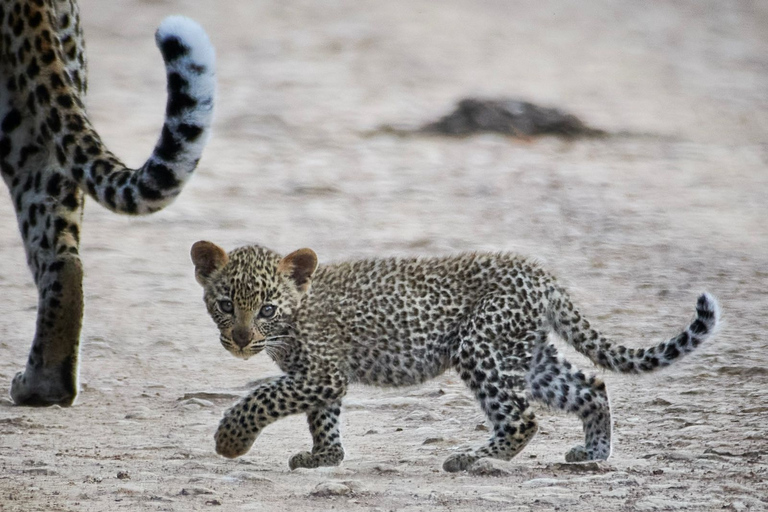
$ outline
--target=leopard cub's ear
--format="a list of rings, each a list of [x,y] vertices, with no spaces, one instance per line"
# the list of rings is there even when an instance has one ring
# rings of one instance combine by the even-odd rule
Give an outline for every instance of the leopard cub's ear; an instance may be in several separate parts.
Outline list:
[[[198,283],[204,286],[212,273],[221,268],[228,262],[228,257],[226,252],[220,247],[208,241],[198,241],[191,247],[191,258],[195,266],[195,276]]]
[[[284,257],[278,264],[278,272],[290,278],[296,285],[299,291],[303,293],[309,289],[312,277],[317,267],[318,263],[317,256],[314,251],[308,248],[302,248]]]

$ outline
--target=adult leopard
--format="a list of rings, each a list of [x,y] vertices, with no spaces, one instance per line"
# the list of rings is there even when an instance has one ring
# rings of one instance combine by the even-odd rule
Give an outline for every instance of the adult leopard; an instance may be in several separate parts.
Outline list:
[[[11,385],[11,397],[17,405],[72,405],[77,393],[79,342],[83,314],[82,265],[78,250],[85,193],[110,210],[125,214],[148,214],[166,207],[180,192],[196,166],[209,135],[215,89],[215,54],[206,34],[194,21],[177,16],[164,19],[155,36],[166,66],[168,92],[165,119],[160,138],[147,162],[138,169],[129,169],[105,147],[85,112],[84,101],[87,85],[83,33],[75,0],[2,0],[0,8],[0,173],[9,187],[29,265],[39,294],[36,330],[26,368],[15,376]]]

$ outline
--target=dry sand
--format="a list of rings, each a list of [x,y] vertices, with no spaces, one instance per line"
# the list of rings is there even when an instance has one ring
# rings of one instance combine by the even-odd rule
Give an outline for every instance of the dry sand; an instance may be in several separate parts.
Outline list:
[[[72,409],[0,407],[0,510],[251,510],[296,512],[334,510],[569,510],[764,510],[768,505],[768,317],[768,3],[744,0],[517,2],[499,0],[315,1],[81,1],[90,61],[89,111],[106,141],[131,165],[140,165],[155,142],[164,107],[164,74],[151,33],[165,15],[179,12],[202,21],[218,49],[219,85],[215,132],[195,178],[172,208],[148,218],[117,217],[90,201],[86,210],[82,252],[87,272],[80,397]],[[666,372],[638,378],[606,374],[615,418],[613,457],[605,464],[580,466],[563,465],[563,454],[582,437],[579,419],[541,409],[541,432],[517,459],[483,466],[484,474],[448,474],[439,470],[444,457],[485,437],[483,417],[454,372],[420,388],[389,390],[355,387],[347,397],[342,429],[348,456],[340,468],[289,472],[286,459],[311,443],[302,417],[270,425],[247,456],[230,462],[214,455],[212,436],[222,412],[256,379],[278,372],[264,354],[244,363],[219,347],[216,329],[205,313],[187,251],[201,237],[228,247],[258,241],[283,252],[309,245],[326,261],[383,254],[440,254],[463,250],[512,250],[539,257],[569,285],[582,310],[609,335],[632,347],[646,346],[678,331],[691,316],[697,293],[706,288],[720,298],[726,322],[717,338]],[[368,135],[380,123],[419,125],[448,111],[456,99],[469,95],[514,96],[571,110],[593,126],[637,135],[576,142],[547,139],[523,142],[492,134],[460,139]],[[2,194],[0,234],[0,387],[8,389],[13,374],[23,367],[34,328],[36,299],[7,194]],[[592,372],[591,364],[574,355],[573,362]]]

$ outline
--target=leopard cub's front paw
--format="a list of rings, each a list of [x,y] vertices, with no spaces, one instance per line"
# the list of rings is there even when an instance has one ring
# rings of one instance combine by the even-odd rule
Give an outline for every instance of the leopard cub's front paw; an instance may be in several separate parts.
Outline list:
[[[230,421],[225,418],[220,424],[214,436],[216,447],[216,453],[230,459],[238,457],[248,452],[255,440],[256,436],[247,434],[245,431],[238,431],[236,423]]]

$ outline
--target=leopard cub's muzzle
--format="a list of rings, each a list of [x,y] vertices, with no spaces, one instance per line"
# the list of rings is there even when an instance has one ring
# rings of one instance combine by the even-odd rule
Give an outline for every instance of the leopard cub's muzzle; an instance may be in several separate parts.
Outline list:
[[[265,336],[256,329],[241,325],[237,325],[227,333],[221,337],[223,346],[236,357],[246,359],[261,352],[265,346]]]
[[[252,329],[245,326],[236,326],[232,331],[232,339],[237,346],[242,349],[249,345],[252,339]]]

